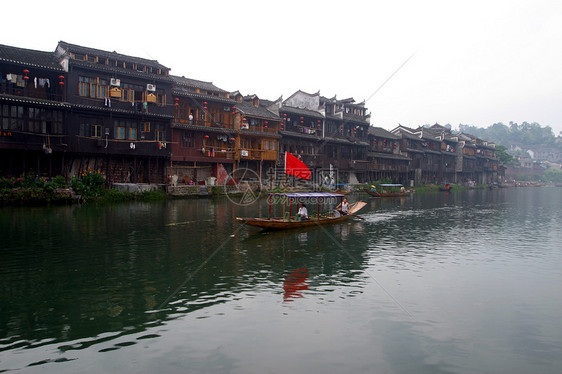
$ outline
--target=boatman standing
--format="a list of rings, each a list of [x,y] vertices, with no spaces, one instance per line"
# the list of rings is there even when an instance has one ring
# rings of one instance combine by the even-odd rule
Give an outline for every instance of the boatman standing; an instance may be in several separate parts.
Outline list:
[[[339,211],[344,215],[347,215],[349,211],[349,204],[347,200],[347,198],[343,198],[342,202],[335,208],[340,210]]]

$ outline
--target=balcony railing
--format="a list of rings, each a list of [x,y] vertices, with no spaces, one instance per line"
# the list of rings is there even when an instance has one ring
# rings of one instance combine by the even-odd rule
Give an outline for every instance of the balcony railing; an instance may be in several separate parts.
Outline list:
[[[63,101],[63,95],[55,93],[53,89],[43,88],[38,88],[18,87],[3,80],[0,86],[0,94],[4,94],[30,98],[46,100],[55,101]]]
[[[235,127],[231,124],[223,123],[215,122],[217,121],[203,120],[195,120],[197,119],[190,120],[176,117],[174,120],[175,122],[190,125],[200,126],[204,127],[221,128],[232,129]]]

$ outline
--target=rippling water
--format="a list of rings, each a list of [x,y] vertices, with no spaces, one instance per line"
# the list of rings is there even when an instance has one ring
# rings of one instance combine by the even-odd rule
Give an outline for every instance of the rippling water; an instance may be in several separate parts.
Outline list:
[[[0,290],[0,372],[107,373],[298,373],[562,373],[562,249],[562,188],[523,188],[515,189],[457,191],[383,200],[356,193],[351,199],[369,202],[359,218],[335,225],[298,231],[264,232],[237,224],[235,216],[267,215],[266,200],[248,207],[235,206],[227,200],[190,200],[108,207],[4,208],[0,211]]]

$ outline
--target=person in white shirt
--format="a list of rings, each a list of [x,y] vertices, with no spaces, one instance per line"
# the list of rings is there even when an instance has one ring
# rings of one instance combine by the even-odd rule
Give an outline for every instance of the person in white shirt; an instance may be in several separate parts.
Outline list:
[[[348,203],[346,198],[344,198],[342,202],[335,208],[340,210],[339,211],[344,215],[347,215],[349,211],[349,203]]]
[[[302,203],[298,211],[297,216],[301,218],[299,219],[308,219],[308,214],[306,206],[303,204]]]

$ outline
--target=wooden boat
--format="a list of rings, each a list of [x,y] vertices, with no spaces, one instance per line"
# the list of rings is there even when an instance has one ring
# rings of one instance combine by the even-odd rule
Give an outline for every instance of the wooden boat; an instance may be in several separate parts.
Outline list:
[[[440,186],[439,189],[441,191],[450,191],[452,189],[452,185],[448,184],[443,185],[445,186]]]
[[[360,201],[350,205],[348,214],[344,215],[337,210],[333,210],[327,213],[319,213],[314,216],[309,216],[310,218],[302,220],[296,217],[291,217],[291,211],[290,209],[286,218],[246,218],[236,217],[237,221],[250,226],[254,226],[269,230],[284,229],[300,228],[336,223],[344,221],[355,216],[356,213],[367,204]],[[343,199],[344,195],[332,193],[322,193],[294,193],[270,194],[269,200],[271,213],[271,207],[272,197],[277,196],[289,198],[289,207],[292,203],[292,200],[312,199],[322,203],[327,199],[335,198]]]
[[[410,190],[406,190],[402,191],[404,186],[401,184],[378,184],[375,189],[372,185],[373,188],[365,191],[370,195],[376,197],[397,197],[408,196],[411,192]]]

